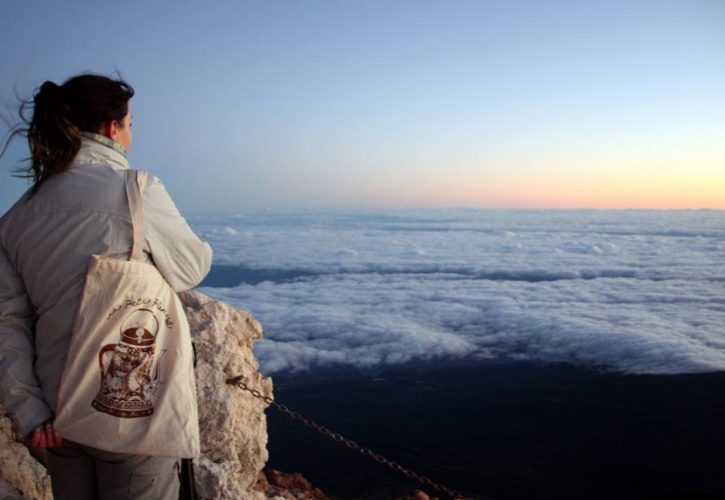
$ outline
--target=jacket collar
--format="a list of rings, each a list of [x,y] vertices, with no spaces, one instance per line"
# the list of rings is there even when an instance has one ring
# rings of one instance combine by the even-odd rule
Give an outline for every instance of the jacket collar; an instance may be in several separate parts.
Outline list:
[[[97,134],[87,133],[83,132],[81,147],[73,163],[74,165],[85,164],[103,164],[111,166],[114,170],[125,170],[129,169],[129,165],[121,146],[114,142],[109,140],[101,142],[106,137],[100,136],[96,138]]]

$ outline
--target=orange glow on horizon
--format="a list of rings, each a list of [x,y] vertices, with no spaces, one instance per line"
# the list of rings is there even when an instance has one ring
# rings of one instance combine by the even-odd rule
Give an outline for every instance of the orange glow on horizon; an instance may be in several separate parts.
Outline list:
[[[516,208],[549,209],[710,209],[725,210],[725,168],[694,169],[652,168],[629,169],[622,167],[616,169],[590,169],[554,168],[529,171],[522,169],[489,174],[471,175],[471,172],[451,172],[442,178],[421,176],[408,182],[404,189],[396,183],[364,195],[366,200],[374,199],[374,203],[390,206],[428,207]]]

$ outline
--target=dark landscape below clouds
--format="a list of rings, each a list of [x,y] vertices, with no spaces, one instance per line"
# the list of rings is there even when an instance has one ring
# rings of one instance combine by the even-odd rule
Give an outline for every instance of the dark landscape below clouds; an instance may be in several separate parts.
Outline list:
[[[484,365],[392,368],[372,376],[353,372],[312,375],[275,375],[276,399],[359,443],[473,498],[487,496],[503,499],[624,499],[725,498],[725,373],[670,375],[623,375],[597,372],[565,365],[539,365],[527,363],[489,363]],[[419,487],[431,494],[436,493],[300,425],[275,410],[268,409],[270,467],[300,472],[334,498],[393,498]]]

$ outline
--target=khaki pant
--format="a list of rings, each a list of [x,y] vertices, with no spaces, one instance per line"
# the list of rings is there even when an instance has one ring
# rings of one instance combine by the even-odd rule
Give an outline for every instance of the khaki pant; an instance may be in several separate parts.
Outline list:
[[[124,454],[107,452],[64,440],[63,448],[52,448],[47,450],[47,465],[51,477],[54,500],[129,500],[142,499],[177,500],[179,495],[178,459],[174,458]]]

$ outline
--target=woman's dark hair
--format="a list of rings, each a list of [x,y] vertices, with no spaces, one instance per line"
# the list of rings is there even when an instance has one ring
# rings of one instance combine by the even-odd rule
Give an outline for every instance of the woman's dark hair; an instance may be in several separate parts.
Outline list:
[[[44,180],[67,169],[81,147],[81,131],[98,132],[101,127],[111,121],[121,122],[128,112],[128,102],[134,94],[133,88],[121,79],[116,80],[96,74],[82,74],[71,78],[60,86],[50,81],[43,83],[36,91],[33,98],[23,101],[19,108],[21,123],[13,128],[1,152],[4,153],[10,141],[17,135],[26,136],[30,150],[29,165],[23,169],[22,177],[33,178],[32,192],[36,191]]]

